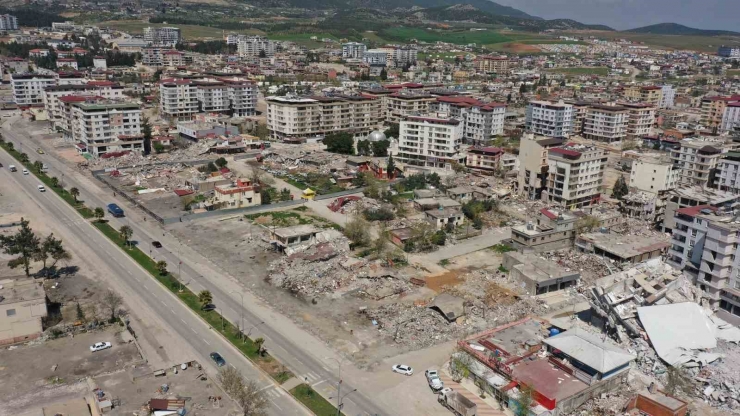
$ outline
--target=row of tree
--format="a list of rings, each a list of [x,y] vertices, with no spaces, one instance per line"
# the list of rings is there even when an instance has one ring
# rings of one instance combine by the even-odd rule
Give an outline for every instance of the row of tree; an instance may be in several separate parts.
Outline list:
[[[62,243],[62,241],[54,237],[53,233],[43,238],[36,235],[29,225],[29,221],[22,218],[19,230],[14,234],[8,236],[0,235],[0,247],[6,255],[18,256],[14,258],[7,264],[12,268],[23,267],[26,276],[30,276],[30,269],[32,261],[42,262],[42,272],[45,273],[54,268],[58,261],[66,261],[71,259],[71,255],[67,252]],[[50,259],[52,262],[47,270],[47,265]]]

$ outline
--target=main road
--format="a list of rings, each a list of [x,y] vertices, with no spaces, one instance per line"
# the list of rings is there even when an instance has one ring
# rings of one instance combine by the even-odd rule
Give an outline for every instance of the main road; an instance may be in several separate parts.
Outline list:
[[[252,337],[258,335],[264,338],[267,350],[302,380],[312,385],[326,398],[336,403],[336,392],[337,374],[343,359],[322,342],[306,332],[286,317],[279,314],[245,288],[237,281],[201,255],[180,242],[152,220],[145,221],[147,215],[128,208],[124,219],[109,218],[111,225],[117,229],[122,225],[128,225],[134,230],[133,238],[145,252],[149,248],[156,259],[167,261],[170,271],[179,273],[181,279],[194,293],[205,289],[212,293],[214,301],[227,319],[236,324],[243,320],[245,329],[251,331]],[[2,127],[3,136],[18,148],[23,143],[23,149],[32,160],[41,160],[51,168],[50,175],[62,178],[66,189],[77,186],[86,205],[103,207],[113,201],[125,206],[125,200],[115,200],[112,191],[105,192],[92,180],[51,155],[53,150],[40,155],[33,150],[44,144],[35,142],[26,132],[12,128],[16,118]],[[395,414],[381,407],[378,400],[370,400],[360,384],[361,374],[347,370],[346,366],[342,370],[343,413],[354,416]],[[154,249],[150,244],[158,240],[166,246],[161,249]],[[155,283],[152,277],[148,276],[151,285]]]
[[[175,296],[156,281],[142,268],[108,239],[57,195],[53,191],[41,192],[36,187],[42,183],[32,174],[23,175],[20,170],[12,174],[7,168],[10,164],[20,165],[4,150],[0,150],[0,161],[5,167],[0,170],[0,180],[14,190],[13,194],[4,196],[8,198],[30,198],[33,203],[40,208],[47,222],[53,222],[56,228],[62,230],[62,238],[68,241],[74,238],[76,247],[82,246],[86,254],[85,262],[102,265],[104,272],[110,273],[109,278],[114,279],[117,286],[124,288],[125,292],[134,294],[143,301],[145,310],[136,310],[137,314],[153,313],[164,319],[170,328],[195,351],[197,360],[207,367],[212,376],[218,371],[208,354],[217,351],[224,357],[228,364],[240,370],[244,376],[257,382],[270,400],[269,414],[277,416],[282,415],[310,415],[308,411],[281,388],[277,386],[250,363],[237,349],[232,346],[189,309]],[[170,348],[179,348],[173,344]]]

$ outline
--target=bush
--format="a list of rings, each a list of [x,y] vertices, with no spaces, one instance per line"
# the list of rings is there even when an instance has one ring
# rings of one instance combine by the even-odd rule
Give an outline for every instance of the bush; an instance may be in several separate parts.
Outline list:
[[[431,238],[431,243],[441,246],[445,245],[446,239],[446,233],[442,230],[438,230]]]
[[[364,210],[363,214],[365,218],[369,221],[386,221],[393,220],[395,217],[394,213],[390,209],[382,207],[378,209],[372,210],[368,209]]]

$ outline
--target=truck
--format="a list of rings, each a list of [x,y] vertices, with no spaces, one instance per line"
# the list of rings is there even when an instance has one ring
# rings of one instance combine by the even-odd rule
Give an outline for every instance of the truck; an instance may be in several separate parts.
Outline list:
[[[107,205],[107,209],[110,214],[115,217],[122,217],[124,216],[124,212],[116,203],[112,203]]]
[[[16,172],[17,170],[16,166],[14,165],[9,165],[9,168],[10,172]]]
[[[475,416],[477,411],[477,405],[461,394],[456,391],[447,391],[439,394],[438,401],[458,416]]]

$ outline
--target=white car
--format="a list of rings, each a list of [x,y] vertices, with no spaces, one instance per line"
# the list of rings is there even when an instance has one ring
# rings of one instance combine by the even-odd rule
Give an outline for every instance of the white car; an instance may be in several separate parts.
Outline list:
[[[429,385],[432,390],[436,391],[440,390],[445,386],[439,377],[437,370],[430,370],[425,370],[425,375],[427,379]]]
[[[397,373],[402,374],[409,376],[413,375],[413,370],[410,366],[401,364],[397,365],[392,366],[392,371]]]
[[[99,351],[113,347],[111,346],[113,345],[109,342],[98,342],[90,346],[90,351],[93,352]]]
[[[445,387],[443,388],[437,392],[437,393],[441,395],[445,395],[453,391],[453,389],[448,387]]]
[[[45,187],[42,185],[38,185],[37,187],[40,192],[45,192]]]
[[[28,175],[29,173],[29,171],[28,170],[24,168],[22,171],[23,176],[24,175]]]

